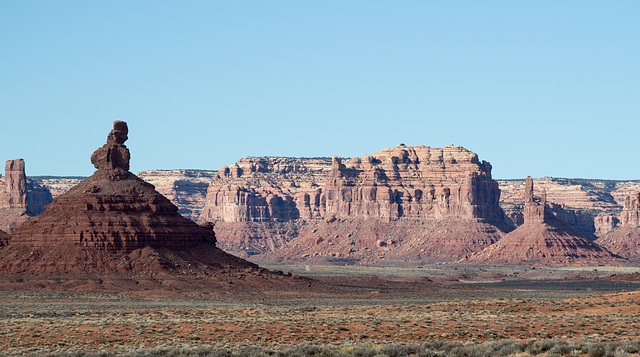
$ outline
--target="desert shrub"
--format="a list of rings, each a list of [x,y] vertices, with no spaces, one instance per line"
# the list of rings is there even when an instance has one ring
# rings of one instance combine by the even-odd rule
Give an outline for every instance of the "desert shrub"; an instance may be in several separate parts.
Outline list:
[[[330,346],[324,346],[301,344],[284,350],[276,354],[277,357],[348,357],[349,355],[341,351],[334,347]]]
[[[353,349],[353,350],[351,354],[355,357],[372,357],[378,354],[379,349],[372,348],[372,346],[358,346]]]
[[[604,357],[605,355],[605,349],[603,345],[598,343],[589,343],[584,347],[587,347],[583,350],[586,350],[587,354],[591,357]]]
[[[566,356],[571,354],[571,352],[575,350],[575,346],[573,346],[563,341],[559,342],[548,351],[547,356],[547,357],[558,356]]]
[[[526,343],[512,340],[478,343],[468,343],[441,341],[437,340],[425,342],[420,345],[405,345],[399,344],[382,346],[378,345],[371,345],[349,346],[341,349],[333,346],[303,344],[276,351],[265,349],[257,346],[245,347],[235,351],[224,349],[212,349],[207,347],[191,348],[166,347],[137,351],[129,354],[99,353],[87,353],[81,352],[48,354],[47,357],[113,357],[117,356],[134,357],[384,357],[501,357],[518,355],[525,352],[529,355],[545,355],[549,357],[564,356],[572,356],[578,351],[591,357],[622,357],[640,352],[640,341],[623,343],[619,342],[610,343],[582,342],[568,342],[555,339],[549,340],[532,340]],[[5,357],[0,351],[0,357]]]
[[[518,342],[511,340],[506,340],[502,341],[494,342],[493,341],[492,346],[491,356],[510,356],[518,354],[524,351],[526,347],[526,343],[522,342]]]
[[[400,345],[390,345],[381,349],[379,353],[385,355],[389,357],[404,357],[409,356],[409,352],[406,346]]]
[[[251,347],[246,347],[240,350],[241,351],[237,354],[240,356],[247,357],[268,357],[272,356],[276,353],[275,352],[262,349],[262,348],[255,346],[249,346]]]
[[[132,357],[206,357],[213,356],[212,352],[219,352],[217,351],[211,351],[211,349],[202,347],[198,348],[186,348],[164,347],[157,348],[143,351],[139,351],[134,353],[129,356]],[[229,354],[225,355],[223,354],[214,356],[219,357],[232,357],[232,353],[230,356]]]

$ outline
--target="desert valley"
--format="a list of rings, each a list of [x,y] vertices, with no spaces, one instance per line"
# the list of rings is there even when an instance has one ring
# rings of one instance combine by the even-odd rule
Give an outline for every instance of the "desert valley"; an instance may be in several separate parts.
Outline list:
[[[158,170],[130,173],[127,123],[117,120],[105,143],[90,158],[96,170],[92,177],[26,177],[24,159],[7,160],[0,188],[0,355],[86,354],[260,356],[285,355],[395,356],[558,355],[620,356],[639,354],[640,278],[640,181],[552,178],[493,179],[491,164],[463,147],[408,146],[401,144],[357,158],[246,157],[215,170]]]

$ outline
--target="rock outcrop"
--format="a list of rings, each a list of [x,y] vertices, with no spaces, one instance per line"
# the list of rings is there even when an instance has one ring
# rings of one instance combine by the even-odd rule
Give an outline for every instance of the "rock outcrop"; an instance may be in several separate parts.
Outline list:
[[[471,254],[460,261],[470,263],[510,265],[580,265],[584,266],[597,265],[616,265],[624,263],[624,259],[610,252],[606,249],[577,235],[573,230],[548,211],[546,191],[542,190],[540,199],[534,198],[533,180],[529,176],[525,182],[524,223],[495,243],[481,251]]]
[[[197,222],[206,222],[199,220],[205,203],[205,199],[209,184],[217,175],[217,171],[199,170],[184,170],[151,170],[140,172],[136,175],[145,181],[154,185],[157,191],[167,198],[178,207],[178,213],[188,218]]]
[[[40,213],[44,210],[44,206],[52,201],[52,197],[50,191],[45,187],[27,178],[25,172],[25,163],[23,159],[7,160],[5,167],[5,177],[0,176],[0,229],[10,233],[31,217]]]
[[[0,230],[0,247],[7,245],[9,243],[11,236],[7,233],[4,231]]]
[[[220,245],[230,251],[248,254],[266,254],[272,260],[300,258],[299,252],[304,251],[307,256],[346,255],[349,250],[355,259],[363,259],[370,254],[365,249],[379,249],[378,240],[383,239],[396,242],[381,250],[381,259],[451,259],[482,248],[498,239],[507,228],[503,221],[504,215],[499,205],[500,193],[497,182],[491,178],[491,165],[485,161],[480,161],[475,153],[458,146],[451,146],[440,149],[424,146],[408,147],[401,144],[396,148],[381,150],[372,155],[346,160],[336,157],[331,159],[245,158],[233,165],[222,167],[217,178],[210,184],[201,219],[215,222]],[[262,231],[267,240],[262,240],[254,233],[258,224],[272,233],[287,225],[291,236],[277,241],[271,238],[279,235]],[[340,230],[345,232],[342,240],[330,236],[336,220],[340,222]],[[380,232],[355,241],[363,230],[373,232]],[[465,234],[455,234],[443,227],[445,221],[450,226]],[[333,242],[331,249],[315,243],[316,241]],[[350,249],[342,250],[341,244],[348,244]],[[242,227],[248,227],[243,236]],[[247,251],[247,241],[252,243]],[[387,230],[385,239],[381,233]],[[287,256],[280,257],[278,251]]]
[[[590,240],[594,240],[605,235],[617,226],[619,217],[627,197],[640,189],[640,181],[626,181],[587,179],[577,179],[542,177],[534,180],[536,187],[545,189],[547,193],[547,211],[553,213],[558,219],[572,227],[576,232]],[[509,222],[517,227],[523,223],[523,206],[521,202],[521,193],[524,186],[524,180],[498,180],[501,192],[501,205]]]
[[[636,260],[640,259],[640,193],[635,193],[625,198],[622,211],[618,217],[610,216],[604,216],[599,218],[606,223],[611,222],[608,227],[610,228],[606,235],[596,240],[597,243],[605,247],[615,253],[630,259]]]
[[[29,218],[31,214],[28,212],[27,203],[27,181],[25,171],[25,164],[23,159],[7,160],[5,167],[5,177],[0,178],[0,229],[7,232],[11,232]]]
[[[55,199],[48,205],[43,213],[31,219],[15,230],[8,245],[2,248],[0,256],[0,271],[7,273],[88,273],[151,274],[178,274],[194,276],[209,276],[224,269],[248,269],[248,274],[261,275],[266,273],[253,264],[232,256],[215,247],[215,235],[211,224],[201,226],[177,213],[177,207],[156,191],[152,185],[143,181],[128,171],[130,154],[124,143],[129,132],[125,122],[116,121],[105,145],[94,152],[90,159],[97,170],[94,174]]]

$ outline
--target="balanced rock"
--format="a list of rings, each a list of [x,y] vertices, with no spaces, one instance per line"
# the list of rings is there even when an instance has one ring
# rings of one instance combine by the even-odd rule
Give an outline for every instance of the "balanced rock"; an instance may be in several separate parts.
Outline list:
[[[215,247],[216,238],[211,224],[201,226],[177,213],[177,207],[148,184],[128,171],[130,155],[124,143],[127,138],[128,130],[126,122],[116,121],[105,145],[94,152],[90,160],[98,170],[94,174],[52,201],[41,214],[31,219],[14,231],[10,243],[4,247],[0,259],[0,271],[16,273],[80,272],[107,273],[146,272],[150,274],[188,271],[195,275],[208,271],[207,275],[225,266],[260,271],[255,265],[232,256]]]
[[[534,198],[533,180],[529,176],[526,180],[525,191],[524,223],[498,241],[479,252],[474,253],[464,258],[459,262],[472,263],[509,265],[577,265],[584,266],[610,264],[617,265],[623,263],[624,259],[602,247],[576,234],[569,226],[565,224],[548,211],[546,201],[546,193],[543,189],[540,200]]]

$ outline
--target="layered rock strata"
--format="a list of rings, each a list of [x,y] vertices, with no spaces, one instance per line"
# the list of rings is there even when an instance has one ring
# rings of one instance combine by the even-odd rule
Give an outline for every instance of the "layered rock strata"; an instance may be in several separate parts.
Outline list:
[[[205,242],[214,243],[215,239],[213,232],[198,226],[191,221],[177,214],[177,207],[156,191],[152,185],[145,182],[128,171],[130,154],[128,148],[123,144],[126,140],[128,131],[125,122],[116,122],[104,146],[95,151],[90,159],[97,170],[93,175],[54,200],[43,213],[25,223],[13,233],[13,239],[18,243],[33,247],[50,247],[66,244],[78,245],[101,250],[130,250],[146,246],[171,247],[183,247]]]
[[[230,255],[215,247],[216,238],[211,224],[201,226],[177,213],[177,207],[156,191],[152,185],[143,181],[128,171],[130,154],[124,143],[128,136],[128,128],[125,122],[116,121],[105,145],[94,152],[90,159],[97,170],[93,175],[55,199],[48,205],[43,213],[33,218],[14,231],[11,241],[3,249],[0,255],[0,270],[6,273],[112,273],[180,274],[207,276],[226,267],[237,269],[248,269],[250,275],[267,274],[255,265]]]
[[[25,163],[23,159],[7,160],[5,167],[5,177],[0,176],[0,229],[10,233],[31,217],[40,213],[44,210],[44,206],[52,201],[52,197],[51,192],[45,187],[36,182],[27,178],[25,172]]]
[[[640,189],[640,181],[632,181],[601,180],[593,179],[575,179],[543,177],[534,180],[536,186],[547,191],[547,211],[555,215],[558,219],[572,227],[577,232],[591,240],[602,237],[618,225],[618,219],[626,197]],[[523,223],[523,206],[521,202],[521,193],[524,187],[524,180],[498,180],[501,192],[501,205],[509,222],[517,227]]]
[[[326,242],[331,223],[337,220],[341,221],[341,229],[351,230],[351,237],[355,237],[362,224],[374,231],[396,226],[386,234],[400,246],[420,239],[430,243],[420,245],[421,254],[410,254],[412,259],[442,258],[449,259],[480,249],[498,239],[506,227],[502,210],[499,206],[500,193],[497,182],[491,178],[491,165],[485,161],[480,161],[475,153],[458,146],[451,146],[440,149],[425,146],[411,147],[400,145],[396,148],[382,150],[371,155],[346,160],[336,157],[329,159],[246,158],[231,166],[220,168],[218,177],[210,184],[201,219],[216,222],[216,229],[221,245],[234,252],[242,251],[247,254],[268,254],[276,260],[280,246],[298,246],[310,256],[345,254],[339,247],[345,240],[330,249],[319,247],[314,243],[319,239]],[[265,233],[266,240],[261,241],[249,229],[243,238],[242,227],[253,227],[267,222],[272,232],[285,223],[295,232],[291,239],[275,241],[276,234]],[[443,245],[438,243],[436,223],[451,220],[453,226],[464,226],[465,234],[439,234],[443,238],[452,240]],[[366,256],[365,247],[373,248],[378,240],[363,236],[363,242],[348,241],[350,246],[362,245],[362,253],[353,255],[362,259]],[[289,249],[281,253],[292,257],[299,256],[297,250]],[[412,226],[412,235],[405,237],[402,228]],[[252,241],[251,249],[247,251],[246,241]],[[396,259],[394,255],[384,253],[383,257]],[[256,239],[246,239],[247,234]]]
[[[627,258],[636,260],[640,259],[640,193],[635,193],[625,198],[623,209],[618,217],[606,216],[600,218],[611,222],[610,225],[611,229],[602,237],[596,240],[597,243],[618,254]]]
[[[136,175],[145,181],[154,185],[157,191],[167,198],[178,207],[178,213],[194,221],[199,221],[204,205],[209,184],[217,175],[217,171],[197,170],[150,170],[141,172]]]
[[[7,232],[11,232],[29,218],[31,214],[28,212],[27,203],[27,181],[25,171],[25,164],[23,159],[7,160],[5,167],[5,177],[0,177],[0,229]]]
[[[621,257],[610,252],[606,249],[578,235],[569,227],[548,211],[546,201],[546,190],[542,190],[540,199],[534,198],[533,180],[529,177],[525,180],[524,211],[524,223],[495,243],[481,251],[471,254],[460,261],[470,263],[520,265],[578,265],[585,266],[596,265],[621,264],[625,261]]]

